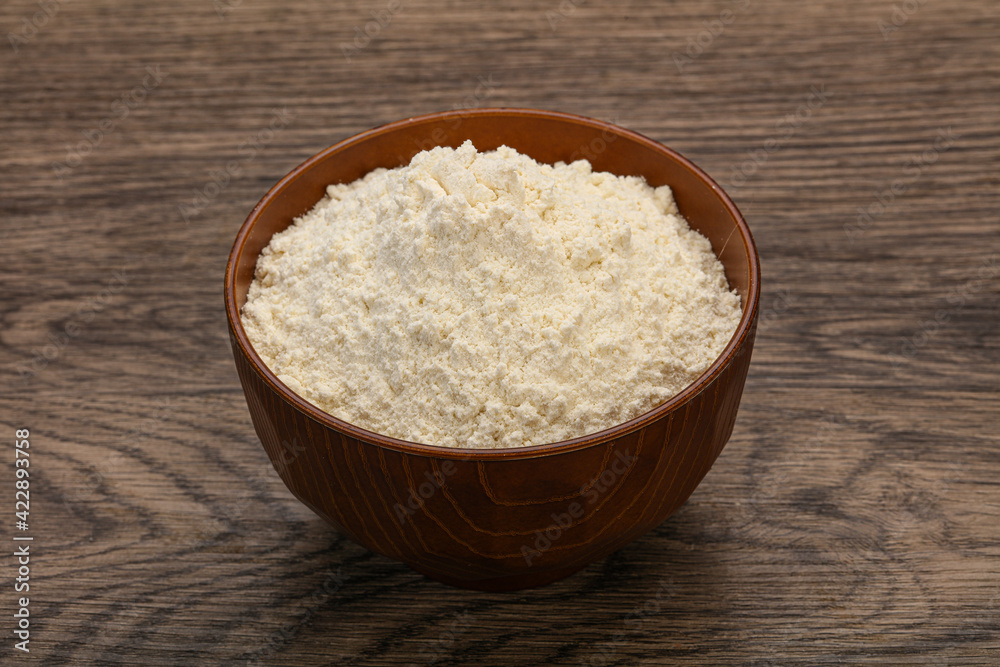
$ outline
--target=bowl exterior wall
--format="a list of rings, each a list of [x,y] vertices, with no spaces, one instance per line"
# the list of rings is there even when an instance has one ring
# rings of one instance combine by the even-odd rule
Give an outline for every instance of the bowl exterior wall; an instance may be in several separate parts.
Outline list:
[[[582,449],[525,459],[476,460],[435,458],[376,446],[320,423],[288,402],[263,378],[233,339],[234,356],[254,427],[277,473],[297,498],[355,542],[453,585],[494,590],[513,590],[560,578],[618,549],[660,524],[685,502],[713,464],[732,432],[750,361],[753,341],[752,330],[727,366],[702,391],[667,416],[613,440]]]

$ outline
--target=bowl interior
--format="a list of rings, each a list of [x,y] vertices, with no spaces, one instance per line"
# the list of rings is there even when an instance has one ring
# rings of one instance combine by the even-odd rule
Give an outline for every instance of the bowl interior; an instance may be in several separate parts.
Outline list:
[[[252,211],[236,239],[227,271],[226,298],[230,325],[242,346],[252,351],[238,318],[254,275],[257,258],[274,234],[288,227],[294,219],[310,210],[324,195],[328,184],[352,182],[379,167],[392,168],[406,164],[418,152],[437,146],[459,147],[468,138],[480,152],[506,145],[541,162],[552,163],[587,158],[595,170],[644,177],[651,186],[670,185],[680,211],[692,227],[708,238],[722,263],[730,286],[740,294],[744,314],[735,334],[722,355],[695,383],[653,412],[680,401],[721,368],[749,327],[759,294],[759,270],[752,235],[737,208],[716,183],[681,155],[639,134],[599,121],[561,113],[510,109],[485,109],[434,114],[392,123],[347,139],[310,158],[273,187]],[[264,375],[297,404],[303,402],[266,371]],[[248,354],[258,366],[263,366],[254,353]],[[355,434],[364,437],[367,432],[352,427]],[[415,446],[419,449],[443,450],[447,448]],[[645,415],[626,423],[638,425]],[[340,428],[346,423],[333,420]]]

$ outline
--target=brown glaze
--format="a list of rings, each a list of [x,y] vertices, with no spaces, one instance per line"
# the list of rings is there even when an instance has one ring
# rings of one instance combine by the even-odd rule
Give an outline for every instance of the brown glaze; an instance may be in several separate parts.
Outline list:
[[[236,238],[225,274],[225,300],[233,351],[254,427],[277,472],[294,495],[344,534],[372,550],[405,563],[428,576],[453,585],[484,590],[517,590],[555,581],[612,552],[657,526],[685,502],[714,462],[732,432],[750,361],[756,327],[759,295],[759,262],[750,231],[735,205],[709,177],[677,153],[641,135],[600,121],[559,113],[513,109],[482,109],[429,115],[393,123],[344,140],[303,163],[273,187],[253,209]],[[668,402],[624,424],[567,442],[505,450],[465,450],[410,443],[371,433],[328,415],[291,392],[268,370],[249,343],[239,319],[259,253],[273,235],[316,204],[330,183],[351,182],[375,168],[404,165],[416,152],[437,145],[458,146],[469,138],[481,152],[505,144],[544,163],[589,158],[595,169],[645,177],[652,186],[670,184],[681,212],[692,226],[710,239],[731,284],[741,295],[744,316],[724,353],[697,381]]]

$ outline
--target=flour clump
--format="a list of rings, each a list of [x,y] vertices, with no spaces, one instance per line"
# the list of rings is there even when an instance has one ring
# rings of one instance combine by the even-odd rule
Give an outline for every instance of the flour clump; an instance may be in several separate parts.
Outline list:
[[[669,187],[650,188],[643,179],[593,171],[588,161],[544,165],[507,147],[481,153],[469,141],[458,148],[437,148],[417,154],[408,165],[391,170],[379,169],[352,183],[328,186],[325,198],[285,230],[275,235],[260,255],[241,320],[255,351],[287,387],[329,414],[368,430],[413,442],[466,448],[505,448],[555,442],[592,433],[636,417],[672,397],[704,372],[728,344],[741,317],[740,303],[709,243],[680,217]]]

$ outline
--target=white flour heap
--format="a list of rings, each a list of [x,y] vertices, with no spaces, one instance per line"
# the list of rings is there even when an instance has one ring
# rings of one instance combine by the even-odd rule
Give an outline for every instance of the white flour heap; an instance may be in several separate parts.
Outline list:
[[[371,431],[414,442],[466,448],[502,448],[555,442],[595,432],[642,414],[676,394],[707,369],[728,343],[741,317],[740,304],[708,242],[680,217],[668,186],[653,189],[640,178],[593,172],[588,161],[543,165],[507,147],[482,154],[469,141],[457,149],[437,148],[417,154],[406,167],[376,170],[352,184],[328,186],[326,197],[285,231],[276,234],[261,254],[241,319],[255,350],[277,377],[296,393],[332,415]]]

